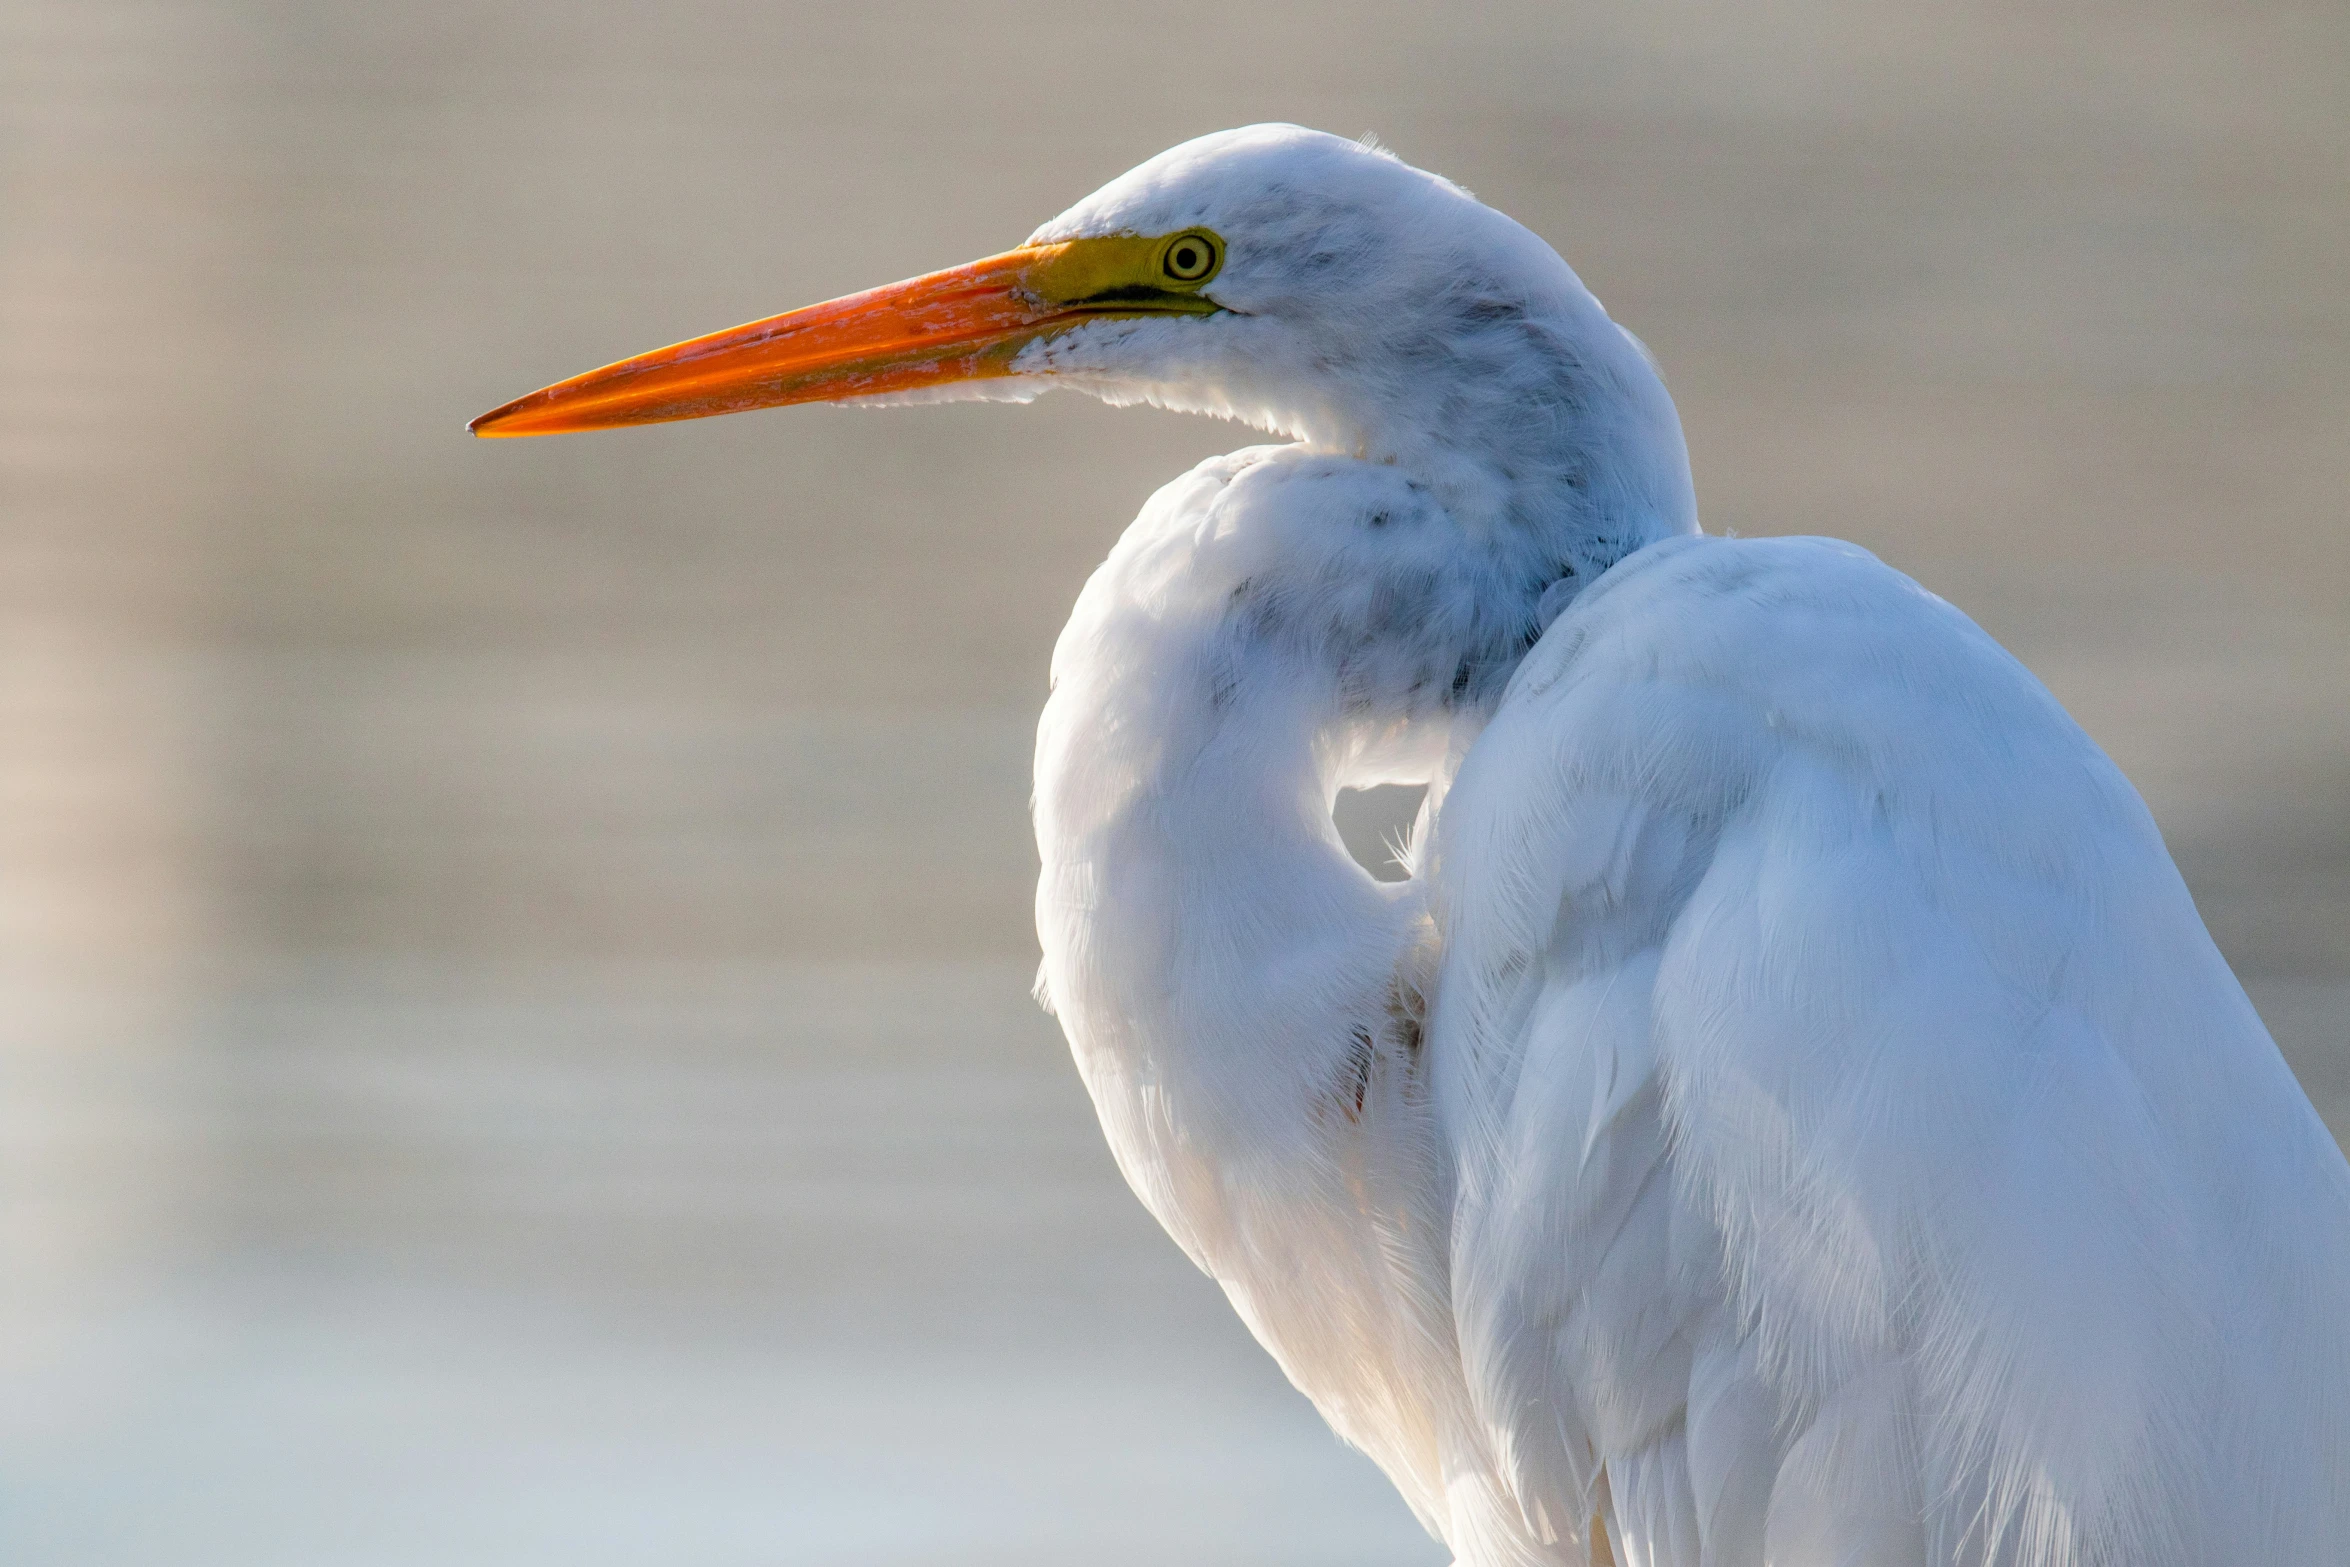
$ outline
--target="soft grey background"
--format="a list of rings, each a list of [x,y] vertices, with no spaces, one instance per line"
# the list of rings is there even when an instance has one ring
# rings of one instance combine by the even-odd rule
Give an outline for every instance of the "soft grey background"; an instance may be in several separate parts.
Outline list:
[[[1242,432],[1075,400],[883,414],[817,409],[530,444],[467,441],[466,417],[623,353],[999,249],[1106,178],[1181,137],[1265,117],[1380,135],[1547,234],[1659,356],[1682,406],[1711,527],[1854,537],[1971,610],[2038,670],[2147,792],[2217,933],[2336,1132],[2350,1131],[2350,289],[2350,9],[2312,3],[1404,5],[173,3],[0,0],[0,1560],[28,1565],[1410,1563],[1440,1560],[1367,1465],[1338,1447],[1118,1185],[1051,1024],[1030,1007],[1026,748],[1052,634],[1085,573],[1152,485]]]

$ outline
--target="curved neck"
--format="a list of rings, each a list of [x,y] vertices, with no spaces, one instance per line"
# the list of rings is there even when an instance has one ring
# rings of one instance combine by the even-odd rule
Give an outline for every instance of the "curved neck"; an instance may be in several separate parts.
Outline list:
[[[1384,1030],[1396,962],[1419,915],[1411,893],[1373,882],[1342,847],[1328,812],[1337,787],[1368,765],[1384,776],[1432,773],[1440,763],[1399,724],[1371,734],[1350,718],[1337,683],[1257,642],[1252,668],[1232,668],[1228,627],[1172,623],[1126,602],[1104,623],[1070,629],[1098,656],[1081,669],[1062,667],[1039,729],[1035,808],[1042,870],[1037,900],[1045,992],[1068,1032],[1123,1162],[1132,1147],[1182,1143],[1230,1167],[1285,1148],[1297,1123],[1344,1089],[1363,1035]],[[1181,1202],[1145,1190],[1146,1201],[1182,1237]],[[1126,1162],[1139,1189],[1158,1177]]]
[[[1325,1137],[1345,1122],[1374,1048],[1398,1031],[1398,979],[1424,930],[1416,886],[1377,884],[1344,850],[1328,811],[1342,783],[1440,780],[1524,646],[1523,627],[1494,609],[1491,575],[1395,471],[1284,447],[1216,459],[1158,495],[1086,588],[1055,655],[1055,688],[1040,725],[1036,785],[1043,989],[1065,1026],[1125,1172],[1171,1231],[1206,1258],[1234,1175],[1250,1171],[1270,1190],[1328,1167]]]
[[[1418,1365],[1411,1386],[1442,1389],[1458,1371],[1444,1309],[1451,1177],[1421,1072],[1418,1010],[1435,954],[1420,885],[1375,883],[1340,844],[1328,810],[1341,783],[1428,781],[1433,802],[1529,640],[1540,582],[1465,535],[1399,468],[1285,447],[1218,458],[1157,494],[1087,586],[1059,643],[1035,763],[1041,996],[1058,1013],[1123,1175],[1175,1240],[1223,1285],[1246,1321],[1343,1434],[1373,1453],[1432,1524],[1447,1515],[1444,1421],[1395,1404],[1389,1368]]]
[[[1122,361],[1118,341],[1101,345],[1098,365],[1078,342],[1056,366],[1077,386],[1115,402],[1139,400],[1229,418],[1300,439],[1316,450],[1394,467],[1424,487],[1474,546],[1540,555],[1552,565],[1545,582],[1572,572],[1587,581],[1648,542],[1699,530],[1696,500],[1678,413],[1646,348],[1614,322],[1557,256],[1542,246],[1538,274],[1503,283],[1497,276],[1442,298],[1398,300],[1391,309],[1347,312],[1341,325],[1273,315],[1218,317],[1208,329],[1150,334],[1146,371]]]

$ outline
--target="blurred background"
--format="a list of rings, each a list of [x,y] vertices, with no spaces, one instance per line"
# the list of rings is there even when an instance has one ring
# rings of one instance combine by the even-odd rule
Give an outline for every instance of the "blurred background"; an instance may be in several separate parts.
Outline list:
[[[537,443],[468,441],[465,419],[541,383],[680,337],[991,252],[1163,145],[1260,118],[1377,134],[1543,232],[1658,355],[1682,407],[1710,528],[1850,536],[1970,610],[2040,673],[2146,792],[2215,932],[2337,1136],[2350,1125],[2350,92],[2350,10],[2331,0],[2252,4],[1488,4],[906,5],[0,0],[0,1559],[12,1564],[1437,1564],[1441,1559],[1365,1461],[1340,1448],[1118,1183],[1053,1025],[1032,1007],[1027,752],[1051,640],[1083,577],[1153,486],[1244,431],[1073,399],[890,413],[812,409]]]

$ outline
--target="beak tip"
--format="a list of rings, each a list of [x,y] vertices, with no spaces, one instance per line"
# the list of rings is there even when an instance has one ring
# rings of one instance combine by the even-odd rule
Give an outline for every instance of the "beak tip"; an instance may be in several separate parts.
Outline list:
[[[508,403],[476,417],[469,421],[465,429],[476,438],[495,438],[513,433],[502,428],[516,411],[517,403]]]

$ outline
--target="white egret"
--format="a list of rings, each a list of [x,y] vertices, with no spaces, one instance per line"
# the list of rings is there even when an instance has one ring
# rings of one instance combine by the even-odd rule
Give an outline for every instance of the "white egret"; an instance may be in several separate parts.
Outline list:
[[[1234,419],[1288,439],[1208,461],[1154,495],[1085,589],[1057,650],[1036,760],[1043,978],[1127,1180],[1340,1433],[1372,1455],[1465,1567],[1614,1559],[1638,1567],[2341,1567],[2350,1543],[2350,1173],[2209,937],[2137,794],[2044,688],[1961,613],[1849,544],[1702,536],[1677,415],[1650,358],[1532,232],[1377,148],[1274,125],[1183,144],[1111,183],[1005,255],[648,354],[526,397],[476,422],[495,436],[621,425],[793,402],[1032,396],[1050,386]],[[1410,879],[1377,883],[1343,851],[1330,811],[1342,786],[1427,784]]]

